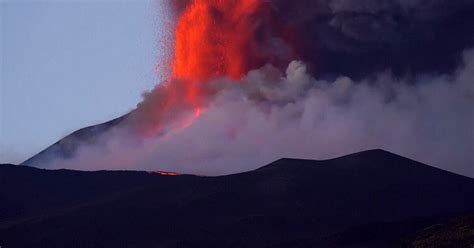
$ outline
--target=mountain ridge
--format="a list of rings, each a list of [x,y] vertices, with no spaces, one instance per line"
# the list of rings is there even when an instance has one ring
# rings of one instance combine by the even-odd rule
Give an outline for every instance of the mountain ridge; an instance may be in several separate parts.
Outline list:
[[[0,166],[0,243],[8,247],[240,247],[402,247],[406,237],[451,216],[457,216],[474,213],[474,179],[448,172],[381,150],[371,150],[332,159],[319,161],[291,159],[281,159],[255,170],[232,175],[212,177],[188,175],[166,176],[140,171],[85,171],[37,169],[24,166]]]
[[[35,165],[37,166],[42,164],[46,161],[59,157],[66,159],[74,156],[79,146],[83,144],[87,144],[93,142],[99,138],[100,138],[100,135],[118,126],[126,120],[133,112],[131,112],[106,122],[88,126],[77,130],[65,136],[56,142],[50,145],[43,150],[39,152],[31,157],[20,163],[22,165]]]

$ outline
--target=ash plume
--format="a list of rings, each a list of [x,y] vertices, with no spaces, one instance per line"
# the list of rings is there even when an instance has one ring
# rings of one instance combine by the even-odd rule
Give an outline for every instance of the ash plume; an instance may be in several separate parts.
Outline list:
[[[474,109],[474,36],[471,29],[474,24],[474,3],[467,1],[341,0],[263,1],[256,0],[234,1],[176,1],[177,21],[177,44],[188,47],[175,53],[172,77],[144,95],[144,99],[132,113],[85,139],[72,136],[26,163],[50,168],[99,169],[132,169],[163,170],[210,175],[228,174],[252,169],[282,157],[325,159],[367,149],[381,148],[454,172],[474,177]],[[201,32],[190,38],[186,35],[196,24],[182,19],[203,17]],[[240,33],[230,32],[229,28],[238,29]],[[64,146],[70,152],[64,157]],[[237,17],[228,17],[238,11]]]
[[[389,73],[381,73],[375,78],[354,81],[347,77],[340,77],[333,81],[317,80],[307,73],[306,65],[298,61],[291,62],[285,73],[270,65],[248,73],[239,84],[227,79],[217,79],[215,83],[220,86],[225,85],[207,105],[201,116],[189,127],[171,135],[150,139],[135,145],[122,141],[124,136],[110,133],[106,143],[99,146],[82,146],[74,159],[56,160],[52,168],[64,167],[86,169],[157,169],[209,175],[228,174],[252,169],[281,157],[293,157],[313,159],[325,159],[372,148],[383,148],[423,162],[466,175],[474,176],[472,149],[474,145],[474,114],[471,107],[474,102],[474,51],[465,52],[465,65],[452,76],[419,77],[415,84],[396,79]]]

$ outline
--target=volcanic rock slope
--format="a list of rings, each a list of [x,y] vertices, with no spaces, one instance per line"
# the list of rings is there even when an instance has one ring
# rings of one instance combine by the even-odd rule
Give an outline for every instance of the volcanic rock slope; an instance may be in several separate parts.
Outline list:
[[[0,245],[7,248],[22,247],[188,247],[417,247],[421,240],[426,240],[427,230],[420,231],[421,238],[416,237],[417,231],[451,217],[474,213],[474,179],[446,172],[382,150],[372,150],[325,161],[282,159],[254,171],[219,177],[206,177],[190,175],[166,176],[144,172],[111,171],[85,172],[62,170],[44,170],[24,166],[0,165]],[[465,232],[464,246],[471,236]]]
[[[80,146],[85,145],[96,144],[101,137],[108,131],[119,127],[121,123],[125,122],[126,120],[133,112],[127,114],[114,119],[110,121],[87,127],[78,130],[68,135],[25,161],[21,164],[43,168],[47,168],[50,163],[55,159],[70,159],[76,155]]]

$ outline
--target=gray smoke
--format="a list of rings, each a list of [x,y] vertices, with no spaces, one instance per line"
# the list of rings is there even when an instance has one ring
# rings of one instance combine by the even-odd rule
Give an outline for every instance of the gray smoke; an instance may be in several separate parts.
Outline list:
[[[251,71],[239,83],[224,79],[218,79],[207,85],[214,85],[217,93],[209,100],[200,117],[193,120],[193,113],[184,111],[181,115],[187,115],[193,124],[185,128],[175,128],[165,134],[137,143],[126,127],[115,127],[102,136],[98,143],[81,146],[72,159],[56,159],[49,163],[51,168],[70,168],[91,170],[104,169],[132,169],[163,170],[206,175],[219,175],[251,170],[282,157],[325,159],[363,150],[377,148],[385,149],[443,169],[474,177],[474,50],[463,52],[463,63],[453,74],[441,75],[419,75],[415,78],[405,79],[395,76],[388,70],[357,81],[342,76],[330,81],[316,79],[308,73],[304,62],[292,61],[284,72],[270,65]]]

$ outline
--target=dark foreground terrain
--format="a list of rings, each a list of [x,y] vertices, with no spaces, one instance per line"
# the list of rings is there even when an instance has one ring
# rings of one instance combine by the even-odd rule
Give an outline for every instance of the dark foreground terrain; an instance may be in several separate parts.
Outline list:
[[[45,170],[24,166],[0,165],[0,246],[4,248],[25,247],[78,247],[82,248],[95,247],[115,248],[122,247],[329,247],[472,247],[474,241],[474,179],[453,174],[380,150],[374,150],[325,161],[282,159],[254,171],[234,175],[217,177],[203,177],[187,175],[167,176],[142,172],[84,172],[64,170]]]

